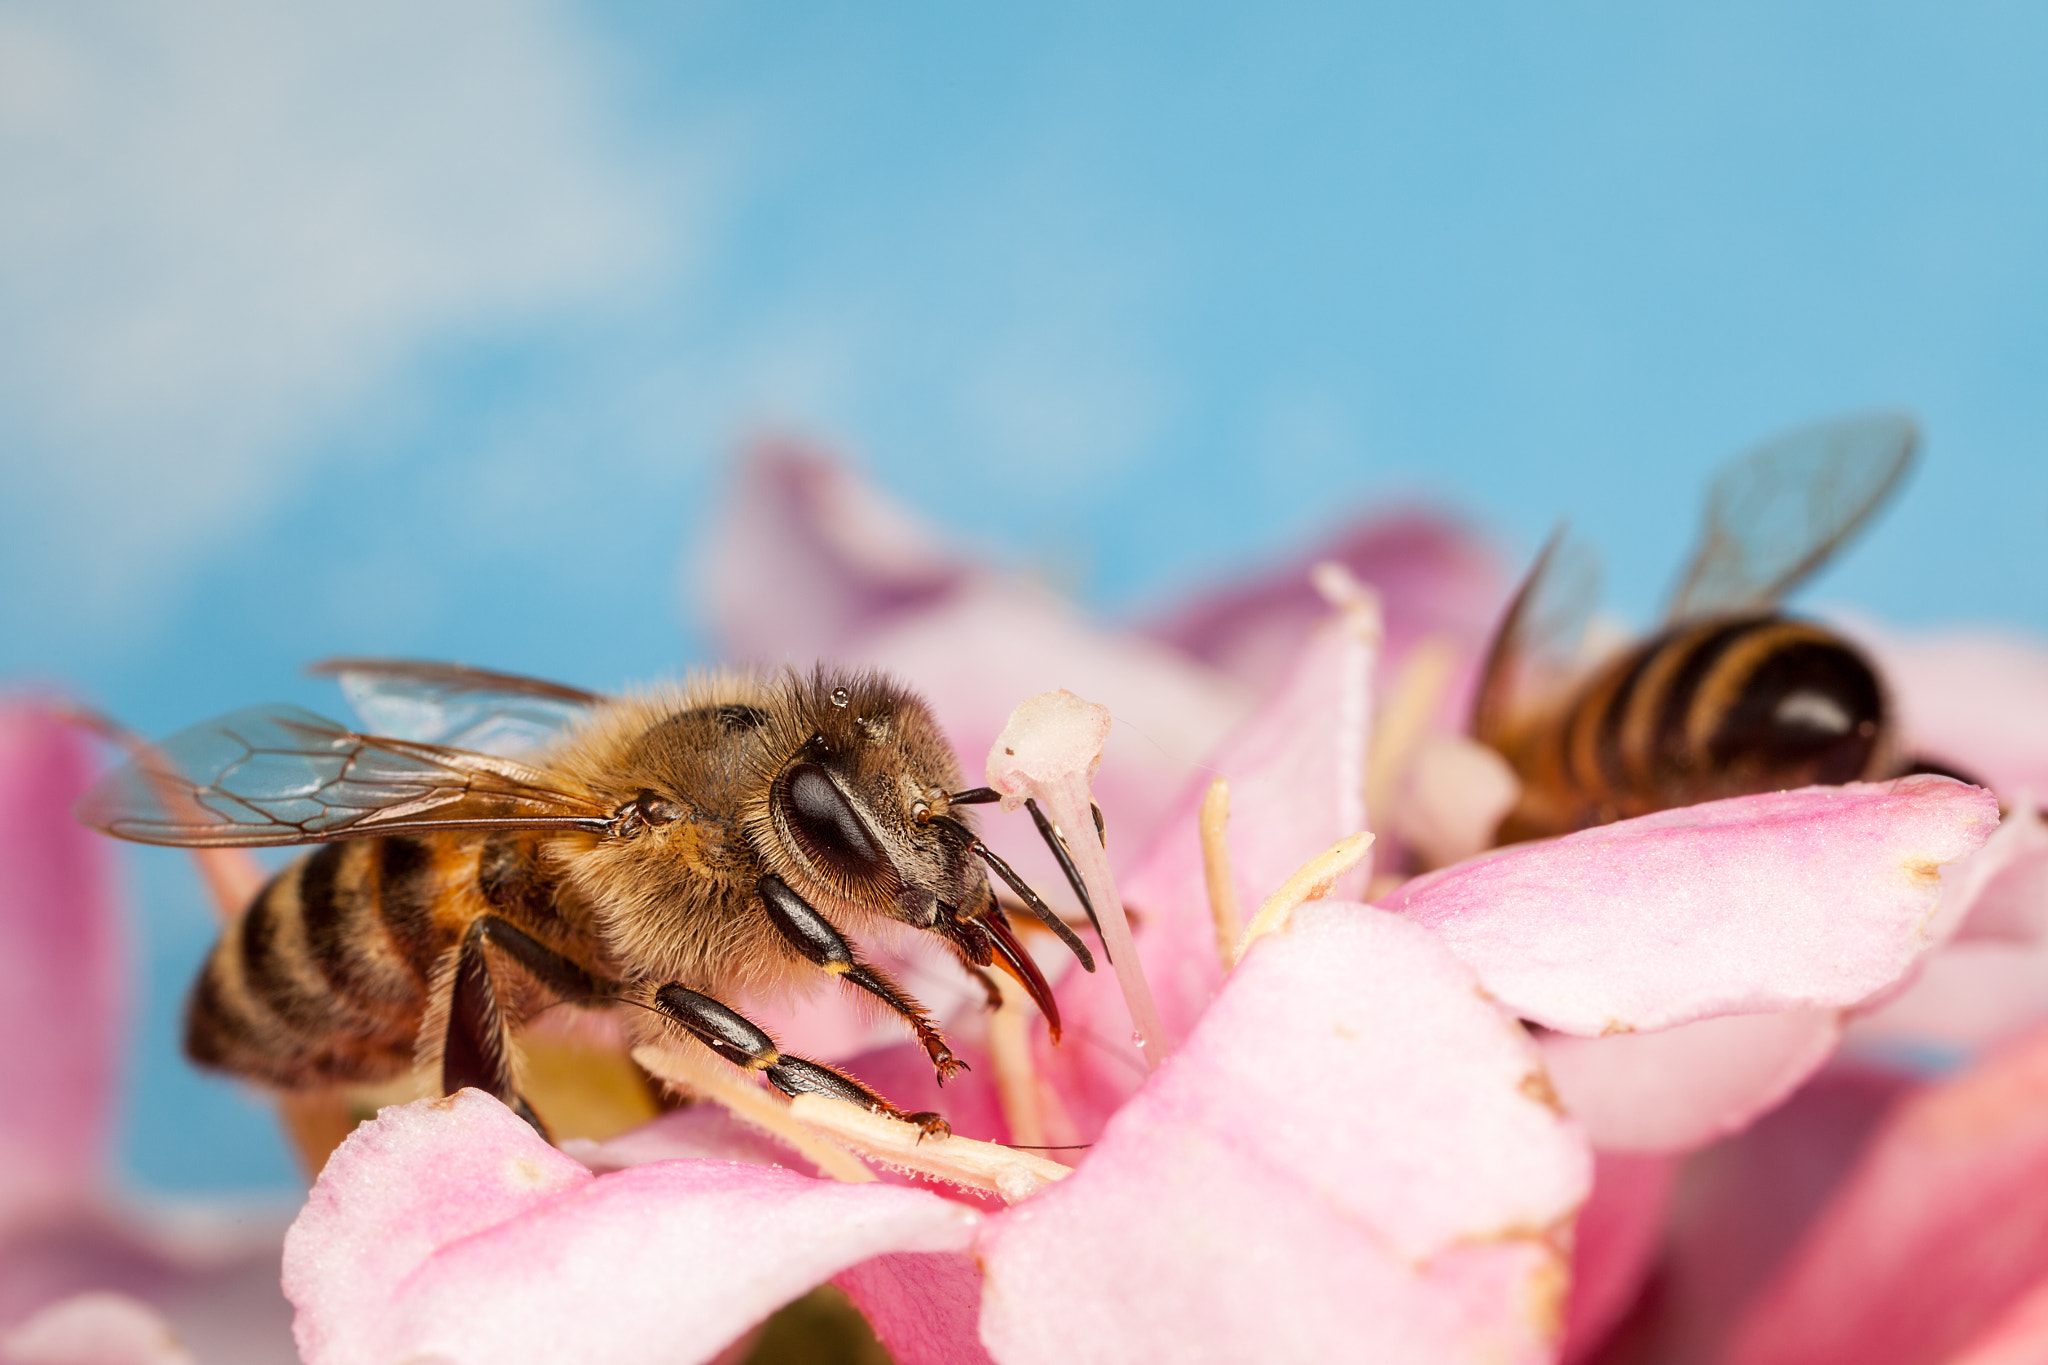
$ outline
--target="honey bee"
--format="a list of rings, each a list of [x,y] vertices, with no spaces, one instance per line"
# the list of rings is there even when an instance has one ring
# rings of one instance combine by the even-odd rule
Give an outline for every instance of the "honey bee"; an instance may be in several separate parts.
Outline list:
[[[1900,415],[1871,415],[1801,429],[1767,443],[1726,465],[1710,489],[1700,539],[1681,575],[1660,629],[1586,670],[1566,661],[1592,603],[1584,565],[1554,536],[1513,598],[1492,644],[1475,696],[1469,732],[1505,757],[1521,782],[1520,798],[1497,827],[1497,844],[1547,837],[1676,806],[1785,788],[1883,778],[1904,771],[1884,683],[1864,654],[1834,630],[1779,613],[1778,603],[1863,527],[1908,472],[1919,441],[1914,423]],[[1950,771],[1921,762],[1913,770]]]
[[[368,722],[409,736],[367,735],[287,704],[249,708],[178,733],[105,778],[80,804],[84,821],[119,838],[183,847],[324,845],[281,871],[227,927],[191,991],[184,1044],[193,1061],[287,1091],[373,1083],[431,1066],[445,1094],[470,1085],[492,1094],[547,1132],[520,1092],[519,1028],[554,1002],[620,1008],[643,1037],[674,1028],[789,1094],[823,1093],[942,1132],[937,1114],[907,1114],[841,1070],[779,1051],[769,1034],[724,1001],[835,976],[902,1018],[925,1048],[942,1084],[963,1066],[924,1007],[858,950],[848,933],[891,922],[937,936],[994,995],[990,964],[1016,978],[1059,1036],[1057,1001],[994,898],[991,870],[1093,971],[1092,957],[1076,933],[977,836],[966,808],[998,799],[989,788],[963,789],[959,764],[923,700],[879,673],[732,675],[617,699],[530,679],[442,664],[340,659],[315,668],[336,675]]]

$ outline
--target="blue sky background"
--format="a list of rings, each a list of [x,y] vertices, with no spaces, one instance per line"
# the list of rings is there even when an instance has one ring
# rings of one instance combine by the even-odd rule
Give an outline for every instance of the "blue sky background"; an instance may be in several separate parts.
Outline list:
[[[792,429],[836,441],[896,495],[997,558],[1047,571],[1108,613],[1132,612],[1271,556],[1376,499],[1424,497],[1464,509],[1521,555],[1562,515],[1604,551],[1614,605],[1642,616],[1666,583],[1713,465],[1789,424],[1872,405],[1916,411],[1930,440],[1915,482],[1813,596],[1912,624],[1964,619],[2048,632],[2048,18],[2023,4],[1262,6],[1234,14],[1177,6],[772,6],[448,0],[275,10],[251,0],[88,4],[0,2],[0,677],[70,687],[153,733],[261,698],[336,704],[296,672],[308,658],[350,652],[452,656],[601,687],[675,670],[705,649],[680,577],[748,433]],[[294,1177],[261,1109],[176,1063],[169,1022],[211,928],[178,860],[130,858],[146,938],[126,1170],[159,1190],[286,1188]]]

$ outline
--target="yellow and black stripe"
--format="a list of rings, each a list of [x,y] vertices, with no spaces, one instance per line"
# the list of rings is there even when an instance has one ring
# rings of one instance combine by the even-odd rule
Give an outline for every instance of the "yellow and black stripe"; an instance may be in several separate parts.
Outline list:
[[[435,966],[456,942],[461,927],[437,913],[451,882],[474,884],[475,850],[401,835],[326,845],[278,873],[223,935],[194,989],[186,1018],[186,1051],[198,1063],[282,1087],[381,1080],[410,1068]]]
[[[1834,784],[1882,776],[1888,761],[1885,693],[1874,669],[1851,644],[1823,627],[1777,615],[1689,621],[1653,637],[1600,667],[1557,716],[1512,754],[1525,783],[1524,801],[1501,829],[1502,841],[1550,835],[1710,799],[1815,784]]]

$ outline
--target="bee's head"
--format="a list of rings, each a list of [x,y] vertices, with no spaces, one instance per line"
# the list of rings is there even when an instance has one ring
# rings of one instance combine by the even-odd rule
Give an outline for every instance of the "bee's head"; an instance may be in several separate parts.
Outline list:
[[[988,867],[1001,871],[1038,914],[1061,931],[1066,927],[978,839],[968,817],[968,804],[994,798],[991,792],[962,793],[958,761],[924,701],[877,673],[835,674],[820,670],[806,678],[791,678],[795,704],[787,712],[804,720],[805,731],[790,734],[758,820],[768,827],[766,862],[820,911],[875,914],[940,935],[971,964],[1000,966],[1019,979],[1057,1030],[1057,1011],[1044,979],[1013,936],[988,884]],[[1069,929],[1063,934],[1090,971],[1094,965],[1085,948]]]
[[[948,905],[957,913],[982,914],[991,900],[985,872],[971,852],[971,838],[962,841],[940,822],[951,813],[949,794],[960,786],[959,763],[924,701],[878,674],[819,671],[785,680],[790,705],[780,709],[779,735],[765,757],[776,766],[761,801],[749,813],[749,828],[770,867],[823,911],[885,916],[924,930],[940,925]]]

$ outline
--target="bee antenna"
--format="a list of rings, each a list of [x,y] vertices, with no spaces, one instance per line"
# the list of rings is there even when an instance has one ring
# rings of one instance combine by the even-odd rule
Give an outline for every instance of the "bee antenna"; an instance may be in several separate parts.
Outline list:
[[[970,789],[948,795],[947,799],[948,805],[974,805],[994,803],[1001,800],[1001,794],[991,787],[984,786],[978,788]]]
[[[1041,837],[1054,855],[1104,948],[1105,956],[1109,957],[1109,949],[1103,936],[1095,907],[1062,836],[1045,815],[1034,798],[1027,798],[1025,804]],[[1103,837],[1100,810],[1091,803],[1095,815],[1098,837]]]
[[[988,848],[963,825],[949,817],[940,816],[933,819],[932,823],[959,838],[969,850],[980,856],[997,875],[1023,900],[1025,904],[1074,954],[1084,969],[1091,973],[1096,970],[1092,955],[1080,938],[1005,861]]]

